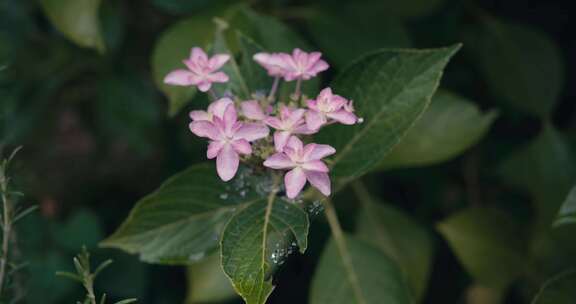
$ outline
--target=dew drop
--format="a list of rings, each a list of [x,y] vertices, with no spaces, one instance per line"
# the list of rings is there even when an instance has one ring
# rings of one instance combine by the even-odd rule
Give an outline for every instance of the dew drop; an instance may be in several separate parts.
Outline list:
[[[221,193],[223,194],[219,194],[221,195],[219,196],[222,200],[226,200],[228,197],[229,196],[228,193]]]
[[[358,124],[362,124],[364,122],[364,118],[360,117],[361,118],[358,118],[357,122]]]

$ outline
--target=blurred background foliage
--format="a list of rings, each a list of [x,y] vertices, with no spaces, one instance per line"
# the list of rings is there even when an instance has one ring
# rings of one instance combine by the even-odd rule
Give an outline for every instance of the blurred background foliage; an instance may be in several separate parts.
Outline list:
[[[308,0],[239,1],[221,0],[1,0],[0,5],[0,145],[5,155],[14,146],[24,146],[13,165],[14,188],[24,193],[23,204],[40,206],[38,211],[17,224],[18,258],[26,262],[15,288],[26,295],[25,303],[70,303],[83,297],[81,287],[53,276],[56,270],[71,270],[71,259],[85,244],[97,259],[113,258],[116,262],[97,280],[97,288],[108,293],[110,299],[137,297],[140,303],[240,303],[217,267],[216,256],[188,268],[145,264],[117,250],[97,248],[97,243],[117,227],[137,200],[156,188],[164,179],[191,164],[204,161],[203,142],[189,134],[187,112],[207,102],[192,89],[164,86],[160,80],[184,58],[191,46],[206,46],[216,29],[212,17],[218,16],[266,49],[288,51],[294,44],[324,52],[333,69],[321,79],[325,85],[337,72],[363,54],[381,48],[429,48],[464,42],[464,48],[447,68],[441,87],[427,112],[373,174],[346,190],[336,201],[345,228],[373,242],[400,265],[422,303],[529,303],[535,295],[534,303],[574,303],[575,268],[576,194],[567,195],[575,182],[576,109],[575,62],[574,18],[568,1],[482,0],[362,0],[358,1]],[[307,255],[293,254],[277,276],[278,286],[269,303],[306,303],[314,271],[330,230],[320,216],[314,221]],[[370,217],[388,234],[373,238],[366,217]],[[366,202],[375,209],[359,208]],[[239,5],[241,13],[232,13]]]

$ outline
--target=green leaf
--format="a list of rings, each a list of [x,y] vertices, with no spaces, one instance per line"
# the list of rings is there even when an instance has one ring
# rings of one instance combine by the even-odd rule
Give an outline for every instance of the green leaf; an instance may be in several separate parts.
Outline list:
[[[105,247],[115,247],[131,253],[138,253],[143,261],[154,263],[181,264],[190,263],[201,259],[217,247],[221,231],[235,209],[263,200],[263,195],[253,188],[257,186],[258,181],[252,180],[254,174],[247,170],[242,170],[234,180],[226,184],[217,177],[215,167],[211,164],[200,164],[193,166],[169,179],[156,191],[140,200],[120,228],[111,236],[100,244]]]
[[[446,161],[457,156],[476,143],[484,136],[497,116],[496,110],[484,114],[471,102],[457,95],[444,91],[439,91],[432,99],[431,105],[411,129],[407,133],[400,143],[393,148],[380,164],[379,169],[386,169],[402,167],[413,167],[431,165]]]
[[[460,45],[445,48],[424,50],[382,50],[364,57],[346,69],[334,82],[333,86],[335,93],[354,100],[357,114],[364,119],[363,123],[352,126],[335,125],[327,127],[315,137],[320,143],[328,143],[336,148],[338,152],[334,159],[332,175],[339,179],[340,185],[350,181],[373,169],[400,140],[426,109],[439,83],[444,68],[453,54],[459,49]]]
[[[243,298],[247,304],[264,304],[274,287],[271,282],[271,274],[275,268],[269,264],[279,264],[285,256],[291,253],[292,244],[287,245],[291,238],[295,239],[301,253],[307,249],[307,239],[309,224],[307,214],[293,203],[275,197],[275,191],[267,198],[253,202],[237,212],[230,220],[223,233],[221,244],[222,267],[232,282],[235,289]]]
[[[190,56],[191,47],[201,47],[205,49],[212,43],[216,29],[216,26],[213,21],[214,17],[220,17],[224,19],[233,13],[233,9],[223,10],[219,10],[212,10],[202,14],[198,14],[191,18],[179,22],[171,27],[161,35],[153,50],[152,61],[152,68],[155,82],[160,89],[169,99],[169,114],[172,116],[178,113],[192,98],[196,93],[196,87],[186,87],[167,85],[163,83],[163,79],[170,71],[180,68],[184,68],[182,61]]]
[[[82,47],[93,48],[103,53],[105,49],[100,27],[99,16],[99,12],[100,0],[41,0],[42,7],[52,24],[70,40]]]
[[[572,224],[576,223],[576,186],[574,186],[568,195],[561,208],[554,224],[555,227],[567,224]]]
[[[503,291],[523,270],[526,260],[523,238],[518,229],[510,218],[496,209],[484,208],[468,208],[453,215],[438,224],[438,229],[447,241],[463,266],[476,281],[483,286]]]
[[[354,183],[354,187],[363,207],[358,215],[356,231],[358,237],[382,250],[388,257],[395,261],[402,271],[411,287],[412,293],[418,302],[423,296],[426,290],[433,256],[433,247],[430,233],[406,214],[390,205],[376,202],[370,197],[363,185]]]
[[[508,183],[531,194],[536,204],[537,218],[537,229],[548,231],[563,201],[576,181],[576,162],[570,149],[564,137],[549,123],[545,123],[539,135],[526,146],[513,153],[500,165],[499,172],[503,179]]]
[[[553,41],[542,31],[527,26],[503,23],[495,19],[487,19],[481,28],[468,34],[470,49],[493,94],[516,109],[541,117],[546,117],[553,111],[564,83],[562,55],[560,51]]]
[[[217,96],[223,96],[227,93],[231,93],[236,96],[244,100],[250,98],[250,92],[246,82],[240,70],[240,68],[234,56],[231,56],[230,60],[222,67],[221,71],[225,73],[229,76],[229,81],[222,85],[215,85],[214,90]],[[215,38],[212,49],[212,53],[217,53],[232,54],[232,53],[224,36],[224,33],[229,25],[224,20],[218,19],[217,22],[219,28],[215,34]]]
[[[576,290],[574,287],[576,284],[576,270],[569,270],[547,280],[542,287],[531,303],[534,304],[572,304],[576,298]]]
[[[199,262],[188,266],[187,274],[188,278],[187,304],[221,302],[237,296],[228,278],[223,271],[220,262],[220,258],[219,254],[214,254]]]
[[[274,80],[267,73],[265,69],[264,69],[253,61],[253,55],[264,51],[264,48],[259,45],[253,40],[240,32],[237,32],[238,42],[241,54],[240,65],[241,74],[243,75],[247,85],[251,92],[260,92],[267,94],[271,87]]]
[[[407,48],[411,46],[411,40],[405,27],[398,21],[392,18],[382,18],[381,12],[372,10],[366,7],[354,6],[347,10],[337,10],[322,7],[317,9],[313,18],[308,18],[308,27],[315,40],[332,63],[341,68],[346,66],[354,60],[364,54],[377,49],[388,48]],[[342,47],[342,41],[346,41],[346,47]],[[361,15],[363,18],[356,18]],[[346,23],[341,21],[346,19]]]
[[[409,290],[405,284],[398,266],[378,249],[351,236],[345,238],[351,264],[345,265],[334,239],[330,240],[321,257],[312,281],[310,300],[310,304],[369,304],[392,303],[398,304],[413,303]],[[353,276],[348,269],[349,266],[354,273]]]

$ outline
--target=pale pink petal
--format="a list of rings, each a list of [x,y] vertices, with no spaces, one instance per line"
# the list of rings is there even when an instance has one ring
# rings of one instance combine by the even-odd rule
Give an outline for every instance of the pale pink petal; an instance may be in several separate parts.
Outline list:
[[[229,79],[229,77],[223,72],[218,72],[210,74],[209,74],[206,76],[208,80],[212,82],[223,83],[227,82]]]
[[[284,179],[286,189],[286,193],[289,198],[294,198],[300,193],[304,186],[306,182],[306,175],[301,168],[297,167],[288,172],[285,176]]]
[[[297,124],[304,116],[306,112],[306,110],[304,109],[294,109],[289,116],[287,120],[287,122],[288,124],[293,126]]]
[[[199,137],[203,137],[208,138],[214,140],[219,140],[220,138],[220,133],[217,128],[214,124],[208,121],[194,121],[189,124],[190,131]]]
[[[231,144],[224,144],[220,152],[217,156],[217,172],[220,178],[224,181],[228,181],[232,179],[236,173],[238,169],[239,163],[239,158],[238,154],[234,149]]]
[[[164,83],[172,85],[187,86],[193,85],[197,83],[195,74],[187,70],[179,69],[180,70],[175,70],[166,75],[164,79]]]
[[[308,171],[313,171],[322,172],[326,173],[329,172],[329,168],[327,167],[325,163],[319,160],[312,160],[302,164],[302,168]]]
[[[331,193],[331,185],[329,177],[327,173],[310,171],[306,171],[306,177],[310,184],[316,188],[323,194],[328,197]]]
[[[274,134],[274,143],[276,151],[281,152],[282,152],[287,143],[290,136],[290,132],[286,131],[276,131]]]
[[[329,67],[329,66],[325,61],[321,60],[320,60],[314,64],[311,68],[310,71],[314,76],[323,71],[327,70]]]
[[[323,113],[313,110],[308,110],[306,113],[305,119],[307,128],[311,130],[316,130],[320,129],[320,127],[326,123],[326,119]]]
[[[241,103],[241,107],[243,115],[247,118],[249,119],[256,120],[264,120],[266,117],[263,110],[258,101],[254,100],[249,100],[251,101],[246,101]]]
[[[267,117],[264,121],[266,124],[275,129],[282,129],[282,124],[281,120],[276,117]]]
[[[204,80],[199,83],[198,84],[198,89],[203,92],[207,92],[211,87],[211,82],[206,80]]]
[[[331,146],[322,144],[315,144],[311,143],[313,144],[308,144],[304,149],[304,156],[303,156],[305,161],[318,160],[333,154],[337,151]]]
[[[316,129],[317,130],[309,129],[308,127],[304,121],[301,122],[303,123],[301,123],[294,127],[294,128],[292,131],[293,134],[307,134],[307,135],[316,133],[320,130]]]
[[[244,139],[240,139],[232,141],[232,145],[235,151],[240,154],[249,155],[252,153],[252,150],[250,145],[248,141]]]
[[[209,113],[205,111],[192,111],[189,113],[189,117],[194,121],[212,121],[212,115]]]
[[[312,110],[318,110],[318,108],[317,101],[312,99],[307,101],[307,107]]]
[[[225,131],[229,137],[232,135],[232,130],[237,121],[237,113],[234,105],[232,104],[231,104],[227,106],[225,111],[224,114],[223,120],[225,128]]]
[[[211,68],[214,70],[216,70],[220,68],[230,59],[230,55],[224,54],[215,54],[214,56],[210,58],[209,63],[210,68]]]
[[[190,60],[194,62],[205,61],[209,60],[208,59],[206,54],[202,49],[198,47],[195,47],[191,49]]]
[[[288,140],[286,146],[287,147],[291,149],[292,149],[298,153],[302,152],[303,150],[303,144],[301,140],[297,137],[295,136],[291,136]]]
[[[293,168],[295,167],[295,163],[288,157],[283,153],[276,153],[267,158],[263,164],[265,166],[274,169],[284,169]]]
[[[342,109],[338,111],[330,113],[327,114],[328,117],[337,121],[343,124],[349,125],[353,125],[357,122],[357,118],[356,115],[347,111]]]
[[[263,124],[253,123],[243,123],[241,127],[235,133],[233,138],[244,139],[251,142],[259,139],[267,137],[269,133],[269,128]]]
[[[208,159],[212,159],[216,157],[220,152],[223,146],[223,142],[221,141],[211,141],[208,146],[207,153],[207,157]]]
[[[222,119],[225,111],[229,105],[233,104],[233,101],[229,98],[225,97],[215,101],[210,104],[208,108],[208,112]]]

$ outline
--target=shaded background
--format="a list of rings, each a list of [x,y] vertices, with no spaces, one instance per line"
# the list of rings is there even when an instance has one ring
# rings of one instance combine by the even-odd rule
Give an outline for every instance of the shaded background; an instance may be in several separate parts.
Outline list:
[[[29,264],[18,274],[18,288],[27,295],[25,303],[70,303],[82,297],[81,287],[53,275],[56,270],[71,269],[71,258],[85,243],[97,259],[112,258],[116,261],[97,282],[98,290],[107,292],[111,298],[137,297],[140,303],[183,303],[188,285],[184,267],[147,265],[120,251],[97,248],[97,243],[116,229],[137,200],[154,190],[166,178],[194,163],[204,161],[204,142],[189,134],[187,112],[206,103],[199,96],[171,118],[167,99],[155,85],[152,62],[158,39],[178,21],[199,16],[235,1],[181,0],[159,0],[137,1],[103,0],[97,12],[103,41],[71,39],[47,17],[51,6],[62,13],[66,1],[3,0],[0,4],[0,143],[5,154],[16,146],[24,146],[13,165],[14,188],[25,193],[20,203],[41,207],[17,227],[18,257]],[[521,226],[532,221],[535,212],[534,201],[544,199],[556,209],[574,181],[573,147],[576,142],[574,70],[576,66],[575,20],[567,1],[455,1],[451,0],[357,1],[275,1],[249,1],[254,10],[286,22],[316,49],[322,51],[334,68],[323,76],[324,83],[361,54],[383,47],[429,48],[464,42],[464,47],[449,66],[441,86],[472,100],[483,110],[497,109],[499,114],[488,134],[476,145],[463,154],[441,164],[372,174],[364,178],[373,194],[407,212],[434,231],[434,224],[469,205],[495,206],[511,215]],[[269,303],[306,303],[310,281],[329,230],[321,216],[314,221],[308,254],[291,256],[276,278],[278,285]],[[466,303],[466,292],[472,281],[442,236],[434,232],[435,258],[424,303]],[[551,255],[534,272],[515,282],[506,296],[506,303],[527,303],[526,297],[547,277],[576,263],[570,259],[550,248]],[[353,196],[345,193],[337,201],[345,228],[353,229],[357,204]],[[544,142],[510,171],[501,167],[538,139]],[[542,132],[545,125],[555,130],[553,144]],[[90,7],[81,5],[73,7],[79,16]],[[537,35],[524,37],[526,31]]]

